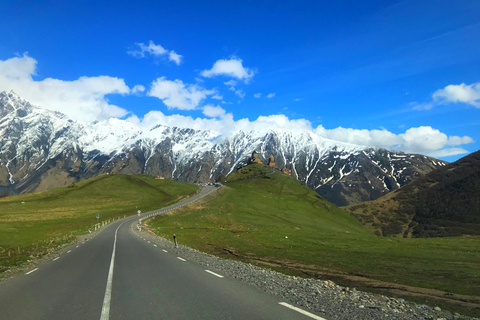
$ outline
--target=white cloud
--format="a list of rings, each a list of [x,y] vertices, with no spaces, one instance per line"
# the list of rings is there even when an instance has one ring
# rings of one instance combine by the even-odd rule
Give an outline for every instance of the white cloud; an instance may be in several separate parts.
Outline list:
[[[430,152],[429,155],[436,158],[440,158],[450,156],[469,153],[468,151],[462,148],[447,148],[443,149]]]
[[[433,100],[437,103],[441,104],[452,103],[464,103],[469,104],[477,108],[480,108],[480,82],[478,82],[470,85],[467,85],[464,83],[457,85],[449,85],[442,89],[437,90],[432,96]]]
[[[178,65],[180,65],[182,61],[182,57],[184,56],[178,54],[172,50],[169,53],[169,60],[174,62]]]
[[[180,80],[177,79],[173,81],[167,80],[164,76],[153,81],[147,95],[150,96],[156,97],[162,100],[165,105],[170,108],[176,108],[182,110],[193,110],[209,95],[216,95],[216,90],[207,90],[196,84],[185,84]]]
[[[212,130],[224,135],[228,135],[239,130],[248,131],[261,131],[273,128],[285,130],[307,130],[326,138],[343,142],[400,150],[407,152],[424,154],[436,157],[442,157],[467,153],[467,151],[460,146],[474,142],[472,138],[467,136],[449,136],[437,129],[427,126],[410,128],[399,134],[393,133],[385,129],[377,130],[342,128],[327,129],[322,126],[312,128],[311,122],[305,119],[290,119],[284,115],[259,116],[254,122],[247,119],[234,120],[233,115],[219,106],[209,105],[202,108],[204,115],[211,118],[195,118],[178,115],[167,116],[158,111],[151,111],[140,120],[136,115],[130,115],[129,121],[147,127],[159,124],[189,128]],[[108,103],[107,94],[128,94],[144,92],[146,88],[139,84],[130,89],[123,79],[108,76],[82,77],[72,81],[66,81],[49,78],[39,81],[34,81],[37,60],[25,54],[4,61],[0,60],[0,91],[12,90],[33,104],[64,113],[74,120],[87,121],[103,120],[113,116],[119,118],[128,115],[129,111]],[[210,96],[220,96],[216,90],[208,90],[197,84],[186,84],[179,80],[170,81],[162,77],[153,81],[147,95],[159,98],[170,108],[189,110],[198,108],[203,100]]]
[[[130,94],[132,92],[123,79],[107,76],[88,77],[84,76],[72,81],[66,81],[57,79],[49,78],[39,81],[35,81],[32,77],[35,73],[37,61],[33,58],[25,54],[22,56],[0,61],[0,91],[8,91],[12,90],[22,97],[33,104],[48,109],[61,112],[66,114],[74,120],[85,121],[91,121],[107,119],[111,117],[122,117],[128,114],[127,110],[109,103],[105,95],[112,94]]]
[[[226,137],[239,131],[260,133],[271,129],[295,131],[309,131],[322,137],[333,140],[361,145],[386,148],[392,150],[398,150],[410,153],[419,153],[438,158],[469,153],[464,148],[458,147],[453,148],[448,146],[459,143],[469,143],[474,142],[470,137],[447,137],[444,133],[430,127],[423,127],[411,128],[400,134],[395,134],[386,130],[374,130],[343,128],[326,129],[321,125],[313,129],[310,121],[303,119],[290,119],[284,115],[261,116],[252,122],[246,118],[235,121],[231,113],[225,113],[223,109],[210,105],[205,107],[204,114],[215,118],[194,118],[187,116],[175,115],[167,116],[158,111],[150,111],[140,123],[146,128],[150,128],[157,124],[202,130],[211,130],[219,133],[219,138]]]
[[[242,90],[236,90],[235,92],[235,96],[236,95],[242,99],[246,96],[246,93]]]
[[[429,110],[433,108],[435,106],[431,103],[423,103],[413,102],[409,104],[414,110]]]
[[[326,129],[320,124],[314,131],[321,136],[333,140],[345,142],[355,144],[361,145],[382,147],[387,148],[391,146],[398,145],[402,140],[396,135],[386,130],[378,130],[356,129],[339,127],[334,129]]]
[[[223,99],[223,96],[218,94],[216,94],[211,97],[212,99],[221,100]]]
[[[127,51],[128,54],[138,58],[144,58],[148,54],[157,57],[167,57],[171,61],[179,65],[181,64],[183,56],[176,53],[175,51],[166,49],[160,45],[156,45],[152,40],[150,40],[148,46],[143,43],[134,43],[139,49]]]
[[[474,140],[467,136],[462,137],[454,136],[449,137],[444,133],[429,126],[413,127],[400,134],[395,134],[387,130],[372,130],[344,128],[340,127],[333,129],[326,129],[321,125],[314,130],[318,134],[322,136],[333,140],[362,145],[379,147],[398,150],[411,153],[419,153],[434,156],[441,154],[446,154],[451,155],[456,154],[469,153],[461,148],[450,148],[447,146],[455,146],[472,143]]]
[[[216,61],[210,70],[204,70],[201,72],[201,76],[209,78],[221,75],[230,77],[242,80],[247,84],[254,76],[255,72],[253,69],[244,67],[243,65],[243,61],[237,57],[234,57],[228,60],[222,59]],[[229,83],[225,85],[230,85]]]
[[[145,90],[145,87],[142,85],[136,85],[132,88],[131,93],[136,94],[142,92],[146,91]]]
[[[226,111],[222,108],[220,106],[206,105],[203,109],[203,114],[209,117],[213,117],[211,118],[222,116],[226,114]]]
[[[447,143],[449,145],[454,146],[466,144],[472,143],[475,141],[470,137],[466,136],[462,137],[456,136],[450,136]]]
[[[28,56],[28,53],[24,53],[23,56],[19,56],[5,60],[5,61],[0,60],[0,75],[6,77],[10,78],[12,80],[31,79],[31,75],[35,75],[35,71],[37,62],[33,57]]]
[[[237,81],[233,80],[230,80],[223,83],[227,86],[233,86],[233,87],[237,85]]]
[[[269,93],[267,96],[267,98],[271,98],[275,97],[276,93]]]
[[[261,98],[262,94],[263,93],[255,93],[253,96],[256,98]]]

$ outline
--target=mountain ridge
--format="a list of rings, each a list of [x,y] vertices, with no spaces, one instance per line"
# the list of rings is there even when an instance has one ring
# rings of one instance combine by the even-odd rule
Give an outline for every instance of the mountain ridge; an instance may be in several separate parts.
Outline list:
[[[247,164],[252,152],[257,151],[261,160],[266,161],[270,155],[274,156],[278,167],[291,169],[293,176],[339,206],[377,198],[421,176],[446,162],[421,155],[415,155],[373,147],[360,146],[326,139],[309,131],[268,128],[256,131],[238,131],[228,136],[220,135],[213,131],[174,127],[158,124],[146,129],[127,121],[114,118],[91,123],[82,123],[69,119],[66,115],[34,106],[14,93],[0,92],[0,192],[14,194],[39,190],[70,183],[105,173],[142,173],[160,176],[185,182],[204,182],[213,181],[220,175],[226,175]]]
[[[344,209],[349,212],[379,235],[389,236],[418,237],[458,236],[467,234],[472,235],[480,235],[480,180],[480,150],[443,167],[437,169],[391,193],[373,201],[350,206]]]

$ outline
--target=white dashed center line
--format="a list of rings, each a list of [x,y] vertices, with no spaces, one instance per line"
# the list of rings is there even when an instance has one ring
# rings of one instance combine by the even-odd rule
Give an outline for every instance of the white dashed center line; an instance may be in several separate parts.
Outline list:
[[[182,261],[186,261],[186,260],[180,257],[178,257],[176,258]]]
[[[59,259],[61,257],[56,257],[56,258],[51,261],[55,261]]]
[[[325,320],[327,319],[318,316],[309,312],[308,312],[296,307],[284,302],[280,302],[279,304],[286,307],[298,312],[307,316],[313,319],[320,320]]]
[[[69,253],[72,251],[70,250],[68,251],[66,252]]]
[[[155,244],[152,246],[157,247],[157,245]]]
[[[168,253],[168,251],[163,249],[162,251],[166,253]]]
[[[26,275],[30,274],[36,271],[37,270],[39,269],[37,268],[34,269],[26,273]]]
[[[225,277],[209,270],[205,270],[206,272],[211,274],[220,278],[221,278]]]

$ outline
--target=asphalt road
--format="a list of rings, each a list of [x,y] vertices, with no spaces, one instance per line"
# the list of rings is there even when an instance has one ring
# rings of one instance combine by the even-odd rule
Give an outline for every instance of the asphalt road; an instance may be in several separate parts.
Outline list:
[[[141,238],[135,227],[139,218],[135,216],[112,223],[90,240],[72,247],[70,251],[25,273],[0,284],[0,319],[136,319],[318,319],[323,319],[310,313],[305,315],[301,309],[295,310],[289,304],[239,281],[210,272],[203,267],[156,246]],[[191,202],[213,191],[215,187],[205,187],[201,193],[183,202],[170,207],[143,214],[141,218],[173,209]]]

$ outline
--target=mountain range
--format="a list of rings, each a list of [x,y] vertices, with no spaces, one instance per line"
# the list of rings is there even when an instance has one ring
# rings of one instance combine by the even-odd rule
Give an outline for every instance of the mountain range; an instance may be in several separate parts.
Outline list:
[[[221,174],[225,176],[248,163],[254,151],[265,164],[272,154],[277,167],[291,169],[293,176],[333,203],[342,206],[376,199],[448,163],[427,156],[356,145],[326,139],[308,130],[291,130],[267,128],[255,131],[238,131],[226,136],[213,131],[174,127],[158,124],[147,129],[131,122],[115,118],[89,123],[74,121],[64,114],[35,106],[12,92],[0,92],[0,194],[14,194],[45,190],[102,174],[113,173],[135,174],[140,173],[195,183],[215,181]]]

